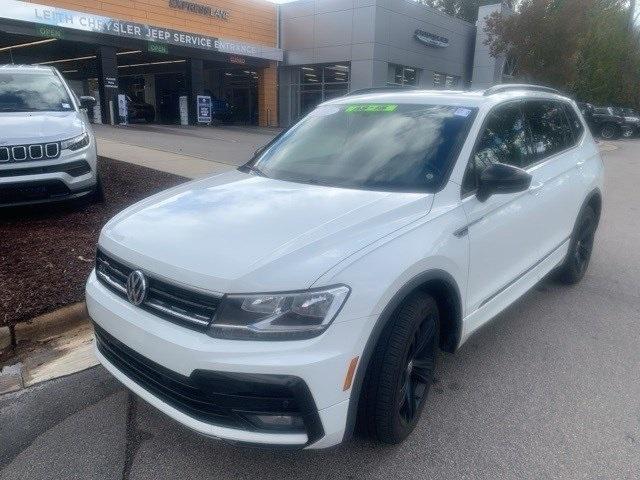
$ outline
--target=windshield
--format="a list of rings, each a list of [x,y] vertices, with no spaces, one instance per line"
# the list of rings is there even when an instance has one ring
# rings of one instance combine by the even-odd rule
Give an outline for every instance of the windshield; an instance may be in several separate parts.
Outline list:
[[[51,111],[73,111],[72,103],[67,92],[59,78],[51,72],[39,72],[37,73],[0,73],[0,112],[28,112]]]
[[[277,179],[350,188],[415,192],[434,191],[446,180],[450,165],[457,155],[475,114],[475,109],[455,106],[394,104],[340,104],[320,106],[270,145],[246,167],[258,174]]]

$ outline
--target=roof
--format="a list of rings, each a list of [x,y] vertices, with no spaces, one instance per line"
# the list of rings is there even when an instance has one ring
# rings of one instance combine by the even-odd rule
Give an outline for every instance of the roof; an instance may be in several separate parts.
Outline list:
[[[360,93],[354,92],[349,95],[330,100],[327,104],[361,103],[374,103],[387,102],[413,104],[429,104],[475,107],[479,108],[484,105],[490,106],[510,99],[525,98],[552,98],[570,100],[560,94],[549,91],[542,91],[535,89],[527,89],[526,85],[521,88],[511,88],[491,93],[490,89],[470,91],[456,90],[437,90],[399,89],[369,89]]]

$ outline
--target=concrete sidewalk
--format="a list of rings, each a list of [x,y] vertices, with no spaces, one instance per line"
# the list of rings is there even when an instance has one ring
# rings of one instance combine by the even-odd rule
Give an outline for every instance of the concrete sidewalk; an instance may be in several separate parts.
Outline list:
[[[198,178],[232,169],[234,166],[201,159],[196,157],[167,152],[147,147],[134,146],[116,141],[107,140],[98,138],[98,155],[109,158],[130,163],[189,178]]]
[[[249,127],[191,127],[144,125],[118,126],[94,125],[98,146],[98,153],[102,156],[132,163],[191,178],[196,178],[224,171],[246,163],[257,148],[269,142],[279,131],[278,129]]]

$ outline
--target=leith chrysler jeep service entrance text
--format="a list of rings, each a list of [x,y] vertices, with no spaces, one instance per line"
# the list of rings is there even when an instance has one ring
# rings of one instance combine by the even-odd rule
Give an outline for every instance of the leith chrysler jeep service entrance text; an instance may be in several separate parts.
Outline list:
[[[326,102],[258,151],[253,159],[237,170],[184,184],[144,200],[115,216],[101,231],[95,268],[86,284],[87,306],[95,325],[97,356],[108,370],[134,392],[176,420],[205,435],[250,444],[319,448],[332,446],[351,436],[356,424],[380,443],[399,443],[411,433],[428,403],[439,348],[453,353],[470,335],[550,273],[566,284],[578,283],[588,266],[601,209],[603,169],[598,150],[574,102],[547,88],[525,85],[503,85],[479,92],[385,91],[354,94]]]

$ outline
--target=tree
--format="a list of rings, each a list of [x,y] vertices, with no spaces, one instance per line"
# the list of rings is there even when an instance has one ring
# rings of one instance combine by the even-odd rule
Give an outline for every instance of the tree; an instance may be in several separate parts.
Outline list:
[[[624,105],[640,105],[640,55],[636,33],[630,34],[628,27],[628,3],[621,0],[523,0],[518,9],[513,15],[507,16],[496,14],[487,19],[488,44],[492,55],[504,55],[515,60],[517,67],[514,74],[517,79],[553,86],[574,95],[580,100],[603,104]]]

